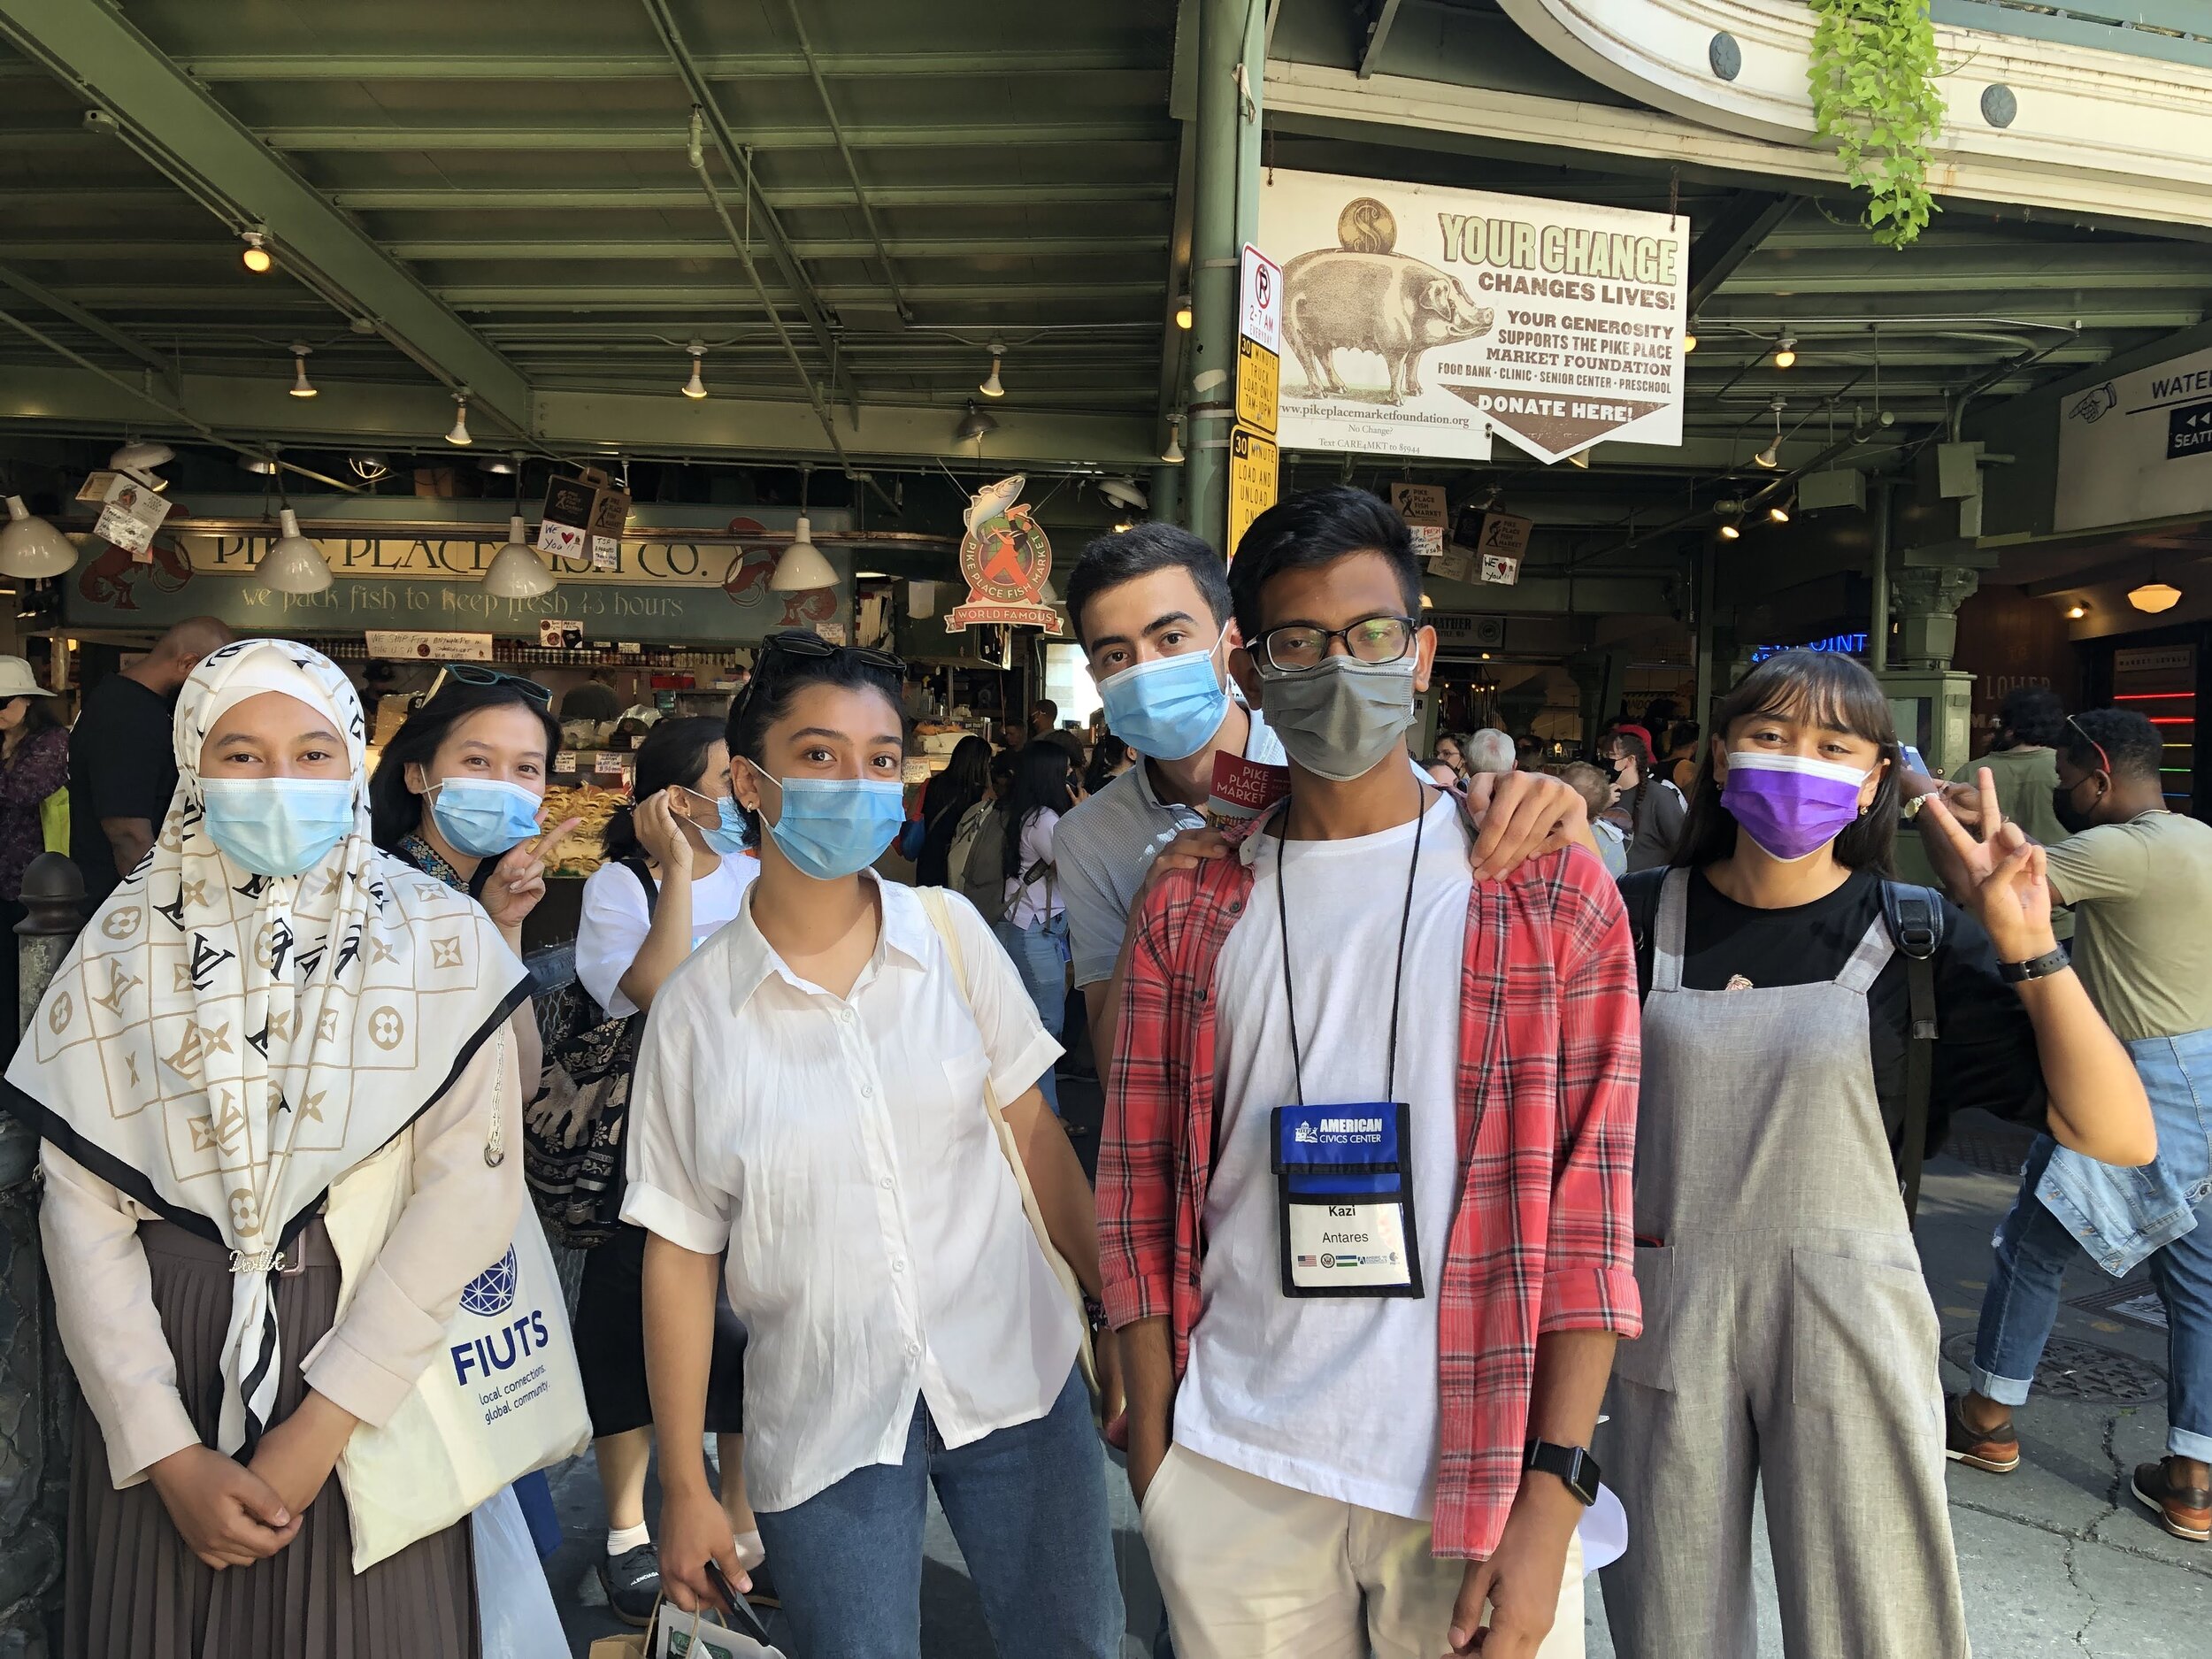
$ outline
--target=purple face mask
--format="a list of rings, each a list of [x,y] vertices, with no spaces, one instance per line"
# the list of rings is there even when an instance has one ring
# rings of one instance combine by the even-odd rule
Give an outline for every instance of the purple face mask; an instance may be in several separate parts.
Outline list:
[[[1798,862],[1829,843],[1860,815],[1859,794],[1868,774],[1863,769],[1786,755],[1747,750],[1730,752],[1722,802],[1741,827],[1761,849],[1780,862]]]

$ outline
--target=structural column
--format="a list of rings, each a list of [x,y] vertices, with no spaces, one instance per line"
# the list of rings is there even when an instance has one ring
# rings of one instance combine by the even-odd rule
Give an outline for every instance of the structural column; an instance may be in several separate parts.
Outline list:
[[[1947,669],[1956,649],[1957,608],[1978,589],[1980,571],[1959,566],[1910,567],[1894,573],[1888,585],[1898,628],[1892,665],[1901,669],[1939,671]]]
[[[1194,314],[1186,436],[1187,522],[1194,531],[1217,547],[1225,538],[1227,518],[1227,454],[1234,403],[1237,273],[1241,241],[1256,227],[1259,146],[1259,92],[1263,75],[1264,7],[1247,0],[1202,0],[1199,14],[1196,166],[1191,288]]]

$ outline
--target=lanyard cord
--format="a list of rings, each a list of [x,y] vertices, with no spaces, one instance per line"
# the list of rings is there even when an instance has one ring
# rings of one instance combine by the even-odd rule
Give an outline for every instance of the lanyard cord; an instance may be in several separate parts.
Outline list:
[[[1385,1101],[1394,1100],[1403,961],[1419,854],[1428,804],[1426,787],[1417,782],[1417,811],[1414,837],[1402,911],[1400,932],[1394,965]],[[1306,1105],[1302,1080],[1302,1056],[1298,1037],[1288,937],[1286,873],[1283,855],[1286,851],[1287,837],[1278,835],[1277,879],[1280,939],[1286,1002],[1299,1106]]]

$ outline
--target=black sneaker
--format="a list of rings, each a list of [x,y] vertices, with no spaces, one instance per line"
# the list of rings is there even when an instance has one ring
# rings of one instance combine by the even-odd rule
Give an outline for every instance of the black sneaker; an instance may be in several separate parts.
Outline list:
[[[609,1556],[602,1548],[597,1564],[598,1576],[611,1609],[625,1623],[641,1629],[649,1625],[660,1592],[660,1576],[657,1549],[650,1542],[635,1547],[617,1556]]]

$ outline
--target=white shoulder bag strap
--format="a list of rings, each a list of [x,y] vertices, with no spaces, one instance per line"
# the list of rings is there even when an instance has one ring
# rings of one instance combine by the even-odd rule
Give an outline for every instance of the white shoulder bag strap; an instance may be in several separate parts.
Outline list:
[[[1028,1173],[987,1070],[983,1088],[985,1106],[990,1116],[1002,1153],[1015,1178],[1025,1213],[1040,1250],[1074,1308],[1082,1334],[1078,1361],[1095,1402],[1100,1384],[1082,1287],[1075,1271],[1051,1240]],[[918,887],[915,891],[946,949],[960,999],[972,1010],[969,977],[944,889]]]

